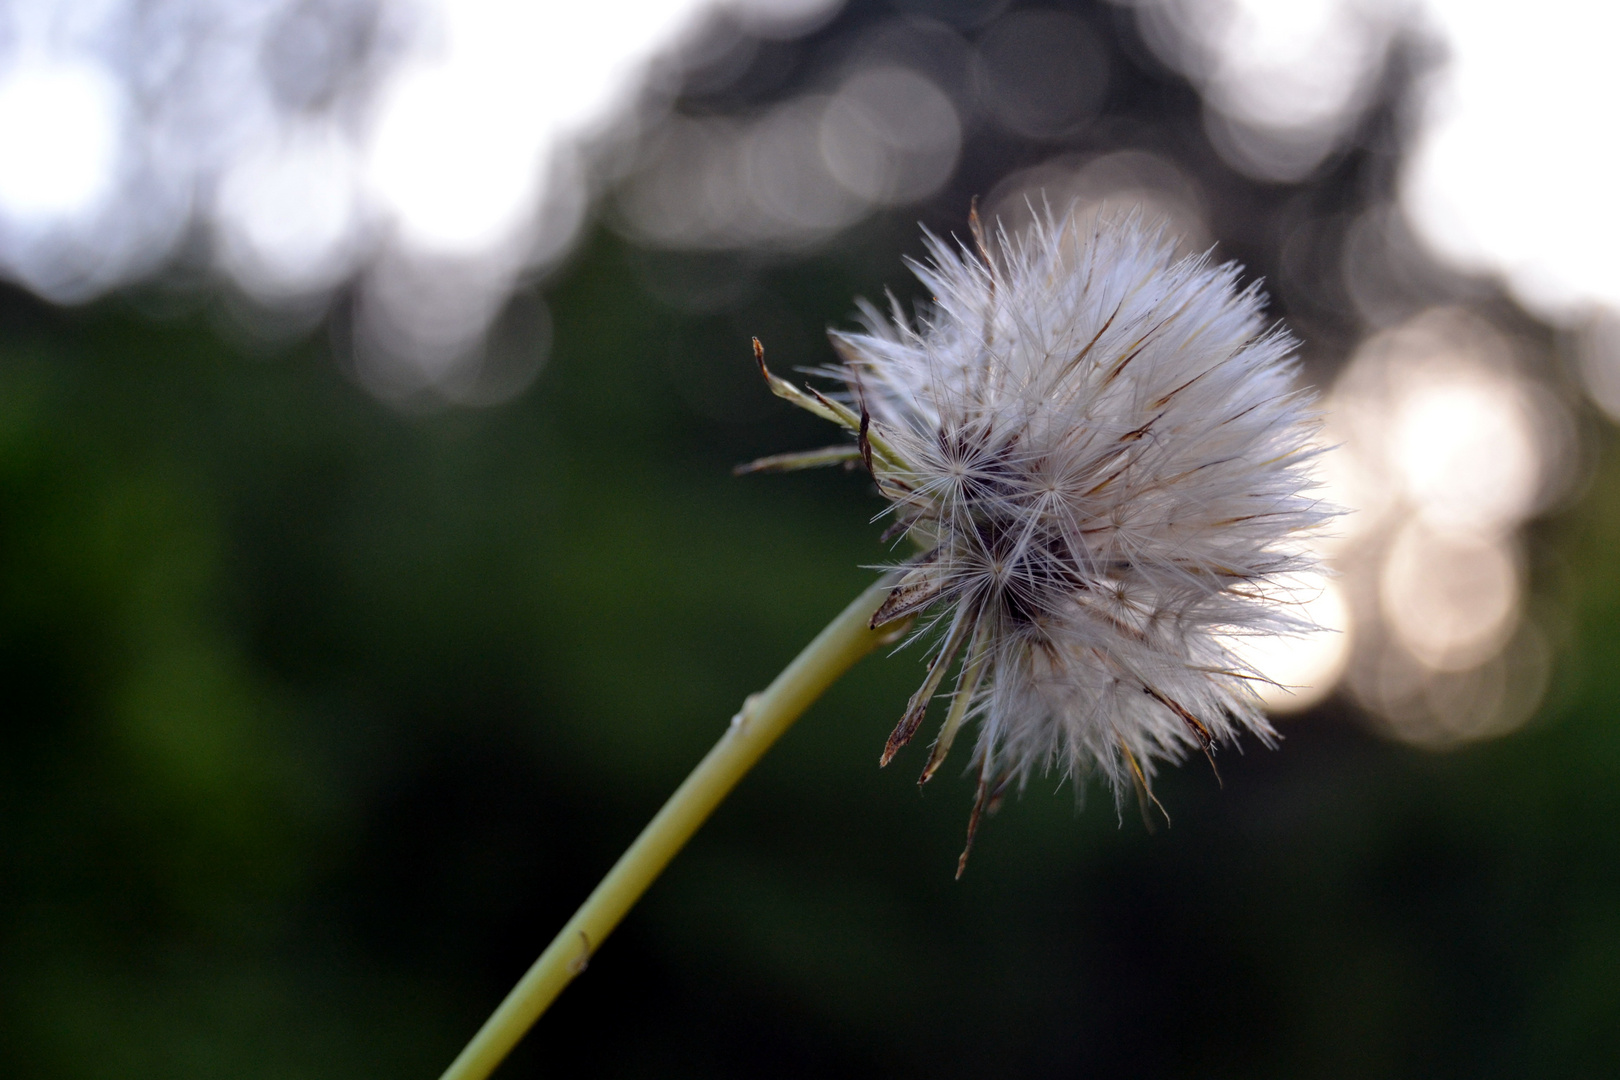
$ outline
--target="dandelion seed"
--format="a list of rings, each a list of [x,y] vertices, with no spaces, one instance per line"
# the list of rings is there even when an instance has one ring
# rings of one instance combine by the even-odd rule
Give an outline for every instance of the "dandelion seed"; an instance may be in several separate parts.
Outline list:
[[[1315,569],[1305,541],[1331,514],[1312,493],[1307,468],[1317,423],[1310,397],[1295,389],[1294,341],[1262,318],[1263,294],[1238,285],[1239,268],[1204,256],[1175,259],[1172,241],[1134,216],[1089,224],[1049,213],[1022,237],[999,231],[987,242],[974,213],[972,249],[928,237],[930,262],[911,267],[934,298],[909,318],[891,296],[888,315],[862,302],[863,331],[831,335],[843,364],[818,372],[842,383],[836,395],[801,390],[759,365],[775,393],[851,431],[855,445],[767,459],[743,468],[782,469],[859,460],[887,502],[891,533],[910,536],[921,548],[872,620],[873,627],[916,616],[914,639],[934,641],[928,672],[881,752],[884,765],[914,737],[959,658],[950,704],[920,782],[934,775],[966,721],[977,719],[977,789],[967,842],[1009,786],[1051,769],[1080,783],[1097,774],[1112,787],[1117,806],[1131,789],[1147,810],[1156,763],[1214,751],[1247,730],[1269,743],[1274,737],[1252,684],[1263,677],[1233,653],[1234,638],[1312,630],[1291,608],[1283,581]]]

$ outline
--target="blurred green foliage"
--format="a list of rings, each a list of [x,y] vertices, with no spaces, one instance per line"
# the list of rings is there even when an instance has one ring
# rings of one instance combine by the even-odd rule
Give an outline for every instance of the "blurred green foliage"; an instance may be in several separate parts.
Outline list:
[[[910,231],[879,222],[819,259],[753,274],[750,297],[724,315],[686,314],[649,294],[646,258],[600,236],[552,291],[556,348],[537,386],[501,408],[400,416],[345,380],[323,338],[267,354],[228,335],[208,307],[155,321],[120,299],[65,313],[8,293],[0,300],[0,661],[6,701],[0,776],[0,1058],[15,1077],[434,1077],[750,692],[768,680],[884,559],[863,479],[853,473],[731,479],[728,466],[758,453],[818,445],[827,433],[774,404],[753,379],[746,335],[760,332],[780,367],[824,362],[819,328],[846,320],[852,296],[904,278],[892,253]],[[1550,702],[1532,728],[1493,743],[1437,755],[1378,741],[1337,703],[1286,724],[1283,748],[1223,757],[1224,791],[1199,761],[1162,778],[1174,827],[1151,834],[1097,791],[1078,814],[1071,789],[1038,784],[987,826],[964,881],[951,880],[972,789],[947,771],[919,798],[915,751],[880,773],[876,754],[918,674],[915,652],[867,661],[773,751],[539,1026],[503,1076],[1592,1076],[1620,1071],[1620,480],[1611,440],[1584,501],[1535,535],[1541,607],[1567,626]]]

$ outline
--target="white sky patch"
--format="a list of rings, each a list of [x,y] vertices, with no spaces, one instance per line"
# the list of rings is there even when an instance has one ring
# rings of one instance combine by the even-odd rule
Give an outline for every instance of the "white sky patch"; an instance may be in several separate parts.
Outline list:
[[[219,187],[217,211],[222,226],[222,261],[247,290],[266,298],[336,283],[348,272],[347,248],[352,246],[357,228],[354,154],[347,142],[327,125],[293,127],[276,139],[255,146],[227,170]]]
[[[1408,374],[1395,405],[1389,438],[1394,470],[1420,515],[1436,528],[1489,533],[1514,527],[1534,510],[1543,471],[1539,455],[1537,421],[1513,381],[1462,362]]]
[[[1237,170],[1263,180],[1297,181],[1307,176],[1334,150],[1363,109],[1393,34],[1410,16],[1415,0],[1126,0],[1136,6],[1139,24],[1153,51],[1197,85],[1206,102],[1206,129],[1218,152]]]
[[[112,189],[117,174],[123,107],[123,93],[101,65],[85,59],[31,55],[0,66],[0,214],[25,228],[53,226],[93,214]]]
[[[1421,90],[1417,136],[1402,176],[1401,205],[1417,232],[1438,256],[1465,271],[1501,275],[1520,301],[1540,316],[1561,322],[1580,321],[1592,306],[1620,309],[1620,199],[1613,194],[1620,155],[1611,114],[1620,96],[1620,66],[1613,55],[1620,36],[1620,6],[1581,0],[1548,0],[1528,11],[1521,5],[1460,0],[1130,0],[1153,50],[1188,77],[1206,97],[1209,134],[1219,152],[1237,169],[1264,179],[1292,181],[1309,175],[1351,131],[1391,44],[1405,27],[1438,43],[1446,56]]]
[[[434,254],[468,255],[499,245],[523,228],[539,206],[552,157],[568,143],[622,116],[648,60],[674,43],[704,6],[692,0],[546,5],[509,4],[490,0],[458,0],[437,10],[442,27],[436,45],[402,67],[385,88],[366,152],[369,187],[380,208],[395,218],[406,242]]]
[[[1403,206],[1419,233],[1443,256],[1466,269],[1504,274],[1519,299],[1543,316],[1573,316],[1590,304],[1620,307],[1620,199],[1615,194],[1620,155],[1612,115],[1620,94],[1620,65],[1615,62],[1615,41],[1620,38],[1620,6],[1571,0],[1547,0],[1530,12],[1516,6],[1455,0],[1427,0],[1428,13],[1450,49],[1450,60],[1432,82],[1419,138],[1403,178]]]
[[[1320,628],[1313,633],[1290,635],[1260,635],[1229,639],[1228,644],[1267,681],[1254,683],[1268,712],[1279,715],[1302,711],[1324,700],[1336,687],[1350,655],[1351,614],[1338,581],[1331,579],[1291,583],[1296,608],[1290,612]]]
[[[1388,20],[1383,11],[1375,21],[1372,3],[1337,0],[1240,0],[1227,4],[1204,4],[1207,34],[1215,44],[1216,57],[1205,88],[1219,108],[1244,121],[1272,128],[1298,128],[1334,122],[1354,103],[1382,44],[1374,27]]]

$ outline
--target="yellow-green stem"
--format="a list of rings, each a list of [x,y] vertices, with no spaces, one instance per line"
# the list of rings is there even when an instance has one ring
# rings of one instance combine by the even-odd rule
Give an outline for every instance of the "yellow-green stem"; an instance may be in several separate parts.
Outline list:
[[[893,584],[881,582],[865,591],[825,628],[765,690],[749,697],[722,737],[684,781],[443,1074],[440,1080],[481,1080],[486,1079],[569,982],[585,968],[586,962],[691,836],[760,757],[827,688],[886,637],[886,631],[874,631],[867,625]]]

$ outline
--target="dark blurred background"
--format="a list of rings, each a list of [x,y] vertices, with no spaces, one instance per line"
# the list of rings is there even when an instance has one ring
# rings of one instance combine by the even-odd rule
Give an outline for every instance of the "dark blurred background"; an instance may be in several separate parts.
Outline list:
[[[1556,5],[1492,18],[1543,76],[1514,81],[1441,5],[910,0],[628,7],[538,17],[523,4],[409,5],[353,0],[55,5],[12,0],[0,33],[0,739],[0,1072],[21,1078],[436,1076],[727,721],[887,559],[860,474],[731,478],[733,463],[828,439],[757,385],[747,339],[759,335],[780,368],[827,363],[824,328],[849,324],[855,295],[919,298],[901,259],[921,255],[920,229],[962,235],[971,198],[1015,228],[1040,197],[1089,213],[1139,205],[1265,284],[1329,410],[1327,492],[1355,510],[1323,552],[1337,570],[1317,609],[1339,632],[1273,648],[1263,661],[1300,692],[1275,700],[1283,745],[1221,754],[1223,790],[1200,762],[1166,772],[1157,791],[1175,824],[1152,833],[1102,792],[1038,783],[985,827],[964,880],[952,881],[973,786],[943,775],[919,798],[914,754],[879,772],[876,754],[918,676],[915,652],[868,660],[813,709],[720,810],[503,1069],[504,1076],[1593,1076],[1620,1073],[1620,470],[1606,410],[1620,407],[1620,347],[1597,245],[1616,212],[1561,180],[1608,131],[1585,26]],[[1456,224],[1505,177],[1465,166],[1468,124],[1517,138],[1542,203],[1498,205],[1507,240]],[[1458,113],[1470,85],[1540,96],[1570,158],[1537,157],[1534,113]]]

